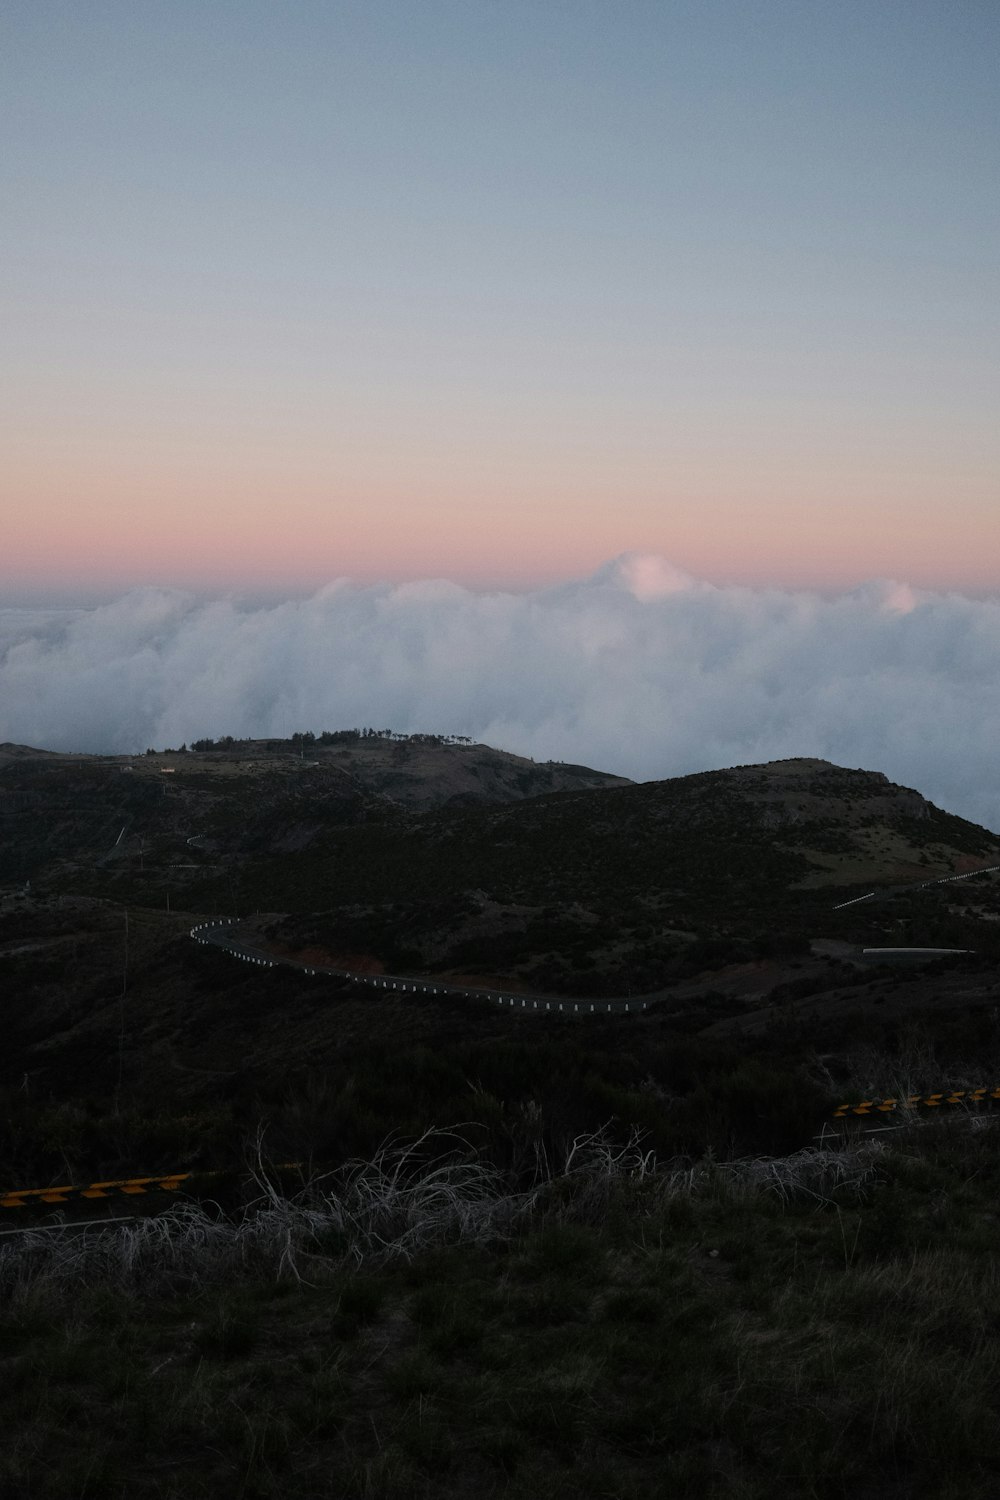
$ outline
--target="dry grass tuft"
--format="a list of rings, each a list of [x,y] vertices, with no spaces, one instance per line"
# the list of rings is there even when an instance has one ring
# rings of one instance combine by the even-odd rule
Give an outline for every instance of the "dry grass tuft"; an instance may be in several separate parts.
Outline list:
[[[514,1190],[504,1173],[484,1160],[456,1131],[429,1131],[409,1143],[388,1142],[369,1160],[355,1160],[333,1173],[314,1179],[292,1198],[278,1191],[258,1141],[252,1173],[258,1195],[235,1217],[211,1203],[181,1202],[153,1216],[129,1223],[64,1230],[28,1229],[0,1245],[0,1291],[12,1299],[40,1290],[56,1298],[98,1284],[124,1292],[175,1292],[246,1280],[314,1281],[332,1268],[409,1260],[447,1245],[495,1245],[513,1238],[539,1210],[547,1219],[600,1224],[613,1202],[620,1206],[641,1191],[647,1211],[679,1197],[731,1200],[774,1195],[784,1203],[807,1196],[825,1202],[841,1191],[857,1192],[873,1180],[884,1148],[873,1142],[842,1150],[807,1149],[784,1158],[750,1158],[721,1164],[709,1158],[689,1167],[661,1167],[637,1131],[622,1145],[603,1130],[575,1138],[558,1170],[526,1191]]]

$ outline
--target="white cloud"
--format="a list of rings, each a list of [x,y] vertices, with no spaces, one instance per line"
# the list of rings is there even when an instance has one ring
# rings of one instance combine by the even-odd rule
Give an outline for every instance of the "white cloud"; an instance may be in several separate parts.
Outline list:
[[[1000,828],[1000,603],[916,591],[903,584],[877,582],[831,600],[817,594],[713,587],[685,576],[661,558],[628,554],[587,579],[531,594],[478,594],[442,581],[360,588],[340,579],[310,598],[252,610],[163,590],[139,589],[108,605],[76,611],[0,610],[0,739],[64,749],[122,752],[227,733],[239,736],[364,725],[460,733],[540,758],[568,759],[643,779],[800,754],[883,771],[957,813]]]

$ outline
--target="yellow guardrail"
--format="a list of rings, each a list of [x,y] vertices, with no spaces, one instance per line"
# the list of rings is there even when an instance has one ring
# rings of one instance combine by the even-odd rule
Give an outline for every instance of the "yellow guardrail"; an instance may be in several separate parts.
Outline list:
[[[936,1109],[951,1106],[971,1106],[1000,1101],[1000,1087],[990,1089],[986,1086],[972,1090],[945,1090],[927,1095],[912,1095],[904,1097],[891,1097],[878,1100],[873,1099],[839,1105],[833,1113],[833,1119],[842,1119],[854,1116],[864,1117],[879,1114],[884,1115],[923,1108]]]
[[[69,1184],[38,1188],[0,1190],[0,1209],[67,1204],[120,1197],[134,1197],[158,1193],[178,1193],[187,1185],[206,1183],[211,1179],[218,1186],[219,1179],[239,1176],[238,1172],[198,1170],[98,1181],[82,1185]],[[303,1164],[299,1161],[268,1164],[268,1171],[273,1173],[300,1172]]]
[[[181,1185],[196,1174],[185,1172],[164,1175],[102,1181],[83,1185],[68,1185],[18,1190],[0,1191],[0,1208],[15,1208],[41,1204],[62,1204],[78,1200],[100,1200],[119,1195],[136,1196],[158,1191],[177,1192],[181,1190]]]

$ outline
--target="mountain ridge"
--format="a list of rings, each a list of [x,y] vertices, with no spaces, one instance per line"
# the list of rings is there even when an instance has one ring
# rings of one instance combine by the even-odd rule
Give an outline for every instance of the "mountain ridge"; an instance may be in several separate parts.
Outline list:
[[[776,952],[803,957],[813,942],[990,948],[990,895],[973,882],[929,902],[913,893],[926,882],[1000,863],[1000,842],[991,832],[945,812],[879,772],[840,767],[815,757],[795,757],[637,784],[585,768],[533,763],[487,746],[346,731],[311,740],[238,742],[124,758],[18,755],[0,763],[0,826],[5,834],[4,880],[31,880],[40,895],[59,893],[154,910],[182,909],[201,916],[267,913],[258,936],[278,953],[350,954],[359,967],[440,977],[472,975],[486,985],[564,997],[671,992],[699,975]],[[875,887],[887,899],[842,911],[836,909]]]

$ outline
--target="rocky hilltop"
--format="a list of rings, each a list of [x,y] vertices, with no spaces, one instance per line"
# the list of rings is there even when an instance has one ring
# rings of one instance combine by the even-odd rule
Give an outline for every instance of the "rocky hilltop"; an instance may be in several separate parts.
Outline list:
[[[997,835],[941,810],[915,790],[893,783],[882,772],[842,767],[816,758],[792,758],[687,777],[661,784],[675,816],[689,822],[714,821],[719,809],[748,820],[756,829],[771,830],[778,844],[800,851],[812,867],[805,877],[809,884],[836,884],[857,880],[918,879],[931,868],[939,874],[960,872],[1000,849]]]
[[[200,741],[197,746],[124,757],[61,753],[6,743],[0,746],[0,880],[22,880],[67,863],[115,873],[130,872],[135,864],[179,872],[210,853],[225,859],[254,859],[307,849],[326,831],[374,821],[392,822],[405,812],[516,802],[560,791],[628,785],[626,779],[580,766],[551,762],[541,764],[488,746],[438,736],[366,735],[349,730],[320,738],[304,734],[289,740]]]
[[[328,745],[314,741],[308,748],[310,757],[320,765],[339,766],[367,788],[402,805],[420,810],[449,806],[513,802],[554,792],[626,785],[627,779],[583,766],[551,761],[542,763],[485,745],[442,737],[417,735],[397,738],[362,737]]]

